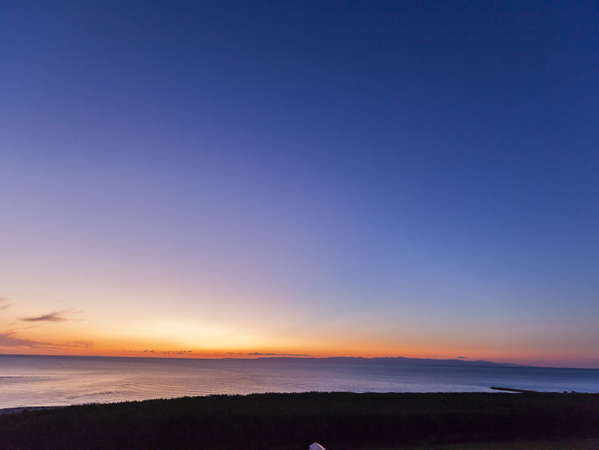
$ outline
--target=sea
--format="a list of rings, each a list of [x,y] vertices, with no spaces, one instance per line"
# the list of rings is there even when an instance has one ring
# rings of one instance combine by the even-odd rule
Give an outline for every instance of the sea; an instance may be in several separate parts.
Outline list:
[[[0,355],[0,409],[30,406],[53,406],[209,395],[214,394],[242,394],[272,392],[340,391],[349,392],[493,392],[490,388],[495,386],[544,391],[569,391],[599,393],[599,369],[542,368],[458,360],[436,360],[401,358],[325,358],[198,359],[41,356]]]

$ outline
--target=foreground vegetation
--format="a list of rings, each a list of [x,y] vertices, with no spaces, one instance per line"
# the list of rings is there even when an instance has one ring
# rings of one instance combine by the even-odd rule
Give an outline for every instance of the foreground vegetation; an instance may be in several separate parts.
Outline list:
[[[8,449],[118,449],[278,450],[306,449],[310,442],[319,441],[331,449],[439,448],[443,445],[469,442],[470,448],[483,448],[476,444],[483,442],[503,448],[501,443],[536,440],[549,441],[573,439],[583,442],[598,442],[591,439],[599,437],[599,395],[587,394],[489,394],[483,393],[417,394],[306,393],[302,394],[260,394],[245,396],[216,396],[77,406],[0,415],[0,447]]]

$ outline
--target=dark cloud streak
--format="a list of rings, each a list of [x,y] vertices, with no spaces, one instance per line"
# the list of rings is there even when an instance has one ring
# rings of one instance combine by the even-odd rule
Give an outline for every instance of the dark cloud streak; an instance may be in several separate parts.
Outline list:
[[[64,311],[62,312],[53,312],[46,314],[38,316],[28,317],[22,318],[21,321],[28,322],[61,322],[69,320],[64,314],[68,313]]]

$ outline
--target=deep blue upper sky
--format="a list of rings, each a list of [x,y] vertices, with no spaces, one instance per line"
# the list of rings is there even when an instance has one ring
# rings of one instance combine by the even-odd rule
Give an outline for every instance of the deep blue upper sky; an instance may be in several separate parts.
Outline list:
[[[285,325],[255,345],[281,337],[284,349],[312,348],[303,331],[323,337],[349,354],[356,334],[384,353],[451,347],[460,354],[565,364],[599,365],[599,355],[592,345],[599,333],[592,319],[599,314],[599,125],[599,5],[592,1],[256,2],[168,2],[0,1],[0,90],[0,202],[7,217],[0,226],[9,257],[0,266],[8,279],[0,294],[28,299],[23,308],[51,309],[50,298],[58,297],[100,321],[106,312],[96,305],[118,301],[161,316],[160,298],[170,295],[168,314],[206,319],[206,310],[220,325],[244,329],[247,315],[278,317]],[[346,318],[331,332],[322,323],[340,315]],[[42,280],[45,288],[31,291],[30,277]]]

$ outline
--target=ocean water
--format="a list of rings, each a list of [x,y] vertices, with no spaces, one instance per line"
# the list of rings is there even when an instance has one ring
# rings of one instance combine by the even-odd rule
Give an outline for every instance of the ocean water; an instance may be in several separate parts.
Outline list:
[[[0,355],[0,408],[27,406],[49,406],[217,394],[239,394],[271,392],[336,391],[367,392],[457,392],[490,391],[491,385],[545,391],[570,391],[599,393],[599,370],[524,367],[460,361],[446,361],[403,359],[363,359],[351,358],[315,359],[271,358],[248,360],[231,359],[223,360],[78,357],[18,356]]]

